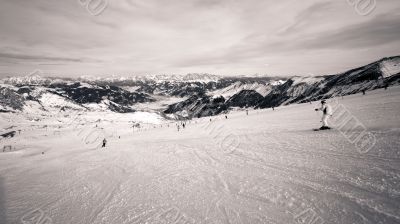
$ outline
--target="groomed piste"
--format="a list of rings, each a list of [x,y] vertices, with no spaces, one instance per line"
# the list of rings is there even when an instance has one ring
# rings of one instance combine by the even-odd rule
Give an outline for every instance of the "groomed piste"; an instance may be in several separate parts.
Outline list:
[[[285,224],[296,223],[318,224],[327,223],[400,223],[400,104],[400,87],[392,87],[387,90],[381,89],[337,99],[329,99],[327,103],[343,106],[349,113],[350,118],[355,118],[377,139],[369,150],[363,151],[348,137],[361,131],[361,127],[344,132],[332,122],[332,130],[315,132],[311,129],[320,127],[320,113],[314,111],[320,102],[284,106],[274,109],[256,110],[231,112],[226,120],[224,115],[187,121],[186,126],[178,131],[175,124],[155,114],[121,114],[117,115],[93,112],[79,115],[75,120],[61,113],[34,121],[29,114],[7,113],[0,114],[1,130],[18,130],[13,137],[0,139],[0,223],[34,223],[38,220],[45,220],[49,223],[72,223],[76,224],[105,223],[279,223]],[[132,128],[132,120],[142,123],[141,128]],[[100,148],[103,134],[107,141],[106,148]]]

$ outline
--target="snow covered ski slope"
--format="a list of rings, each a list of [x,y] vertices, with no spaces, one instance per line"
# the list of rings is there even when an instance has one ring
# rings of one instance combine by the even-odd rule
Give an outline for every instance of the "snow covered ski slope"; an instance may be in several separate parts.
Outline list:
[[[361,125],[353,130],[344,130],[332,123],[334,130],[315,132],[311,130],[320,126],[320,114],[314,111],[319,103],[284,106],[270,110],[249,111],[248,117],[243,110],[228,114],[228,120],[223,116],[194,120],[178,131],[175,123],[159,123],[135,130],[131,126],[129,114],[124,117],[100,116],[81,114],[78,120],[79,125],[71,125],[67,116],[56,115],[33,121],[29,114],[1,114],[1,131],[20,130],[12,139],[1,139],[0,164],[0,224],[23,223],[68,223],[78,224],[105,223],[125,224],[132,223],[274,223],[288,224],[295,223],[320,224],[325,223],[356,224],[400,223],[400,87],[367,92],[366,96],[354,95],[327,102],[346,110],[348,118],[357,120]],[[353,139],[365,127],[374,138],[368,150],[361,150],[359,145],[365,143]],[[108,141],[106,148],[99,148],[102,139],[93,138],[93,129],[102,132]],[[332,122],[339,120],[336,113]]]

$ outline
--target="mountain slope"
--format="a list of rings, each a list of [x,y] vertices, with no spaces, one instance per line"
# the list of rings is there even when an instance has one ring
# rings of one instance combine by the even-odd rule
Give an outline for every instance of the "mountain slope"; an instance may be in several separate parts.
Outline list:
[[[222,104],[217,110],[207,113],[212,114],[222,113],[219,108],[242,107],[269,108],[296,103],[302,103],[340,96],[344,96],[361,92],[400,84],[400,56],[386,58],[370,64],[342,73],[328,76],[310,77],[292,77],[282,84],[272,85],[272,83],[246,82],[236,82],[222,89],[208,92],[209,98],[220,96],[220,95],[227,99],[223,107]],[[207,108],[211,105],[210,101],[204,101],[204,103],[197,103],[196,108]],[[176,107],[171,106],[165,113],[175,112],[179,112]],[[179,109],[184,110],[189,109],[182,105]],[[200,109],[194,111],[198,114]]]
[[[238,107],[242,108],[247,107],[252,107],[257,105],[261,102],[260,101],[264,99],[264,97],[256,91],[254,90],[242,90],[242,91],[236,94],[229,99],[226,103],[227,106],[232,107]]]
[[[131,92],[115,86],[105,86],[91,85],[86,83],[76,82],[70,83],[66,82],[37,85],[32,85],[18,81],[15,87],[13,86],[5,84],[0,84],[0,103],[2,112],[11,111],[23,111],[25,106],[37,107],[44,111],[52,110],[56,108],[59,110],[74,110],[78,109],[83,110],[94,108],[101,109],[103,106],[94,107],[89,105],[97,104],[96,105],[102,104],[111,111],[122,113],[131,112],[135,111],[132,107],[134,104],[155,101],[148,95],[143,93]]]

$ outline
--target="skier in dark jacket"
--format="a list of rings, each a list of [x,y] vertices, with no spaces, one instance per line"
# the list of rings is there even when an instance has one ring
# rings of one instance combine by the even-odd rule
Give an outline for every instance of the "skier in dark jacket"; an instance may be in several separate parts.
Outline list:
[[[107,140],[104,138],[102,144],[102,148],[106,147]]]

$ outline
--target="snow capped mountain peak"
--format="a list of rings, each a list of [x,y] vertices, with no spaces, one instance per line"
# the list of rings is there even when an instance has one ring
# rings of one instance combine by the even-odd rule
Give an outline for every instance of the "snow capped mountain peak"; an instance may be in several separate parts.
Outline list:
[[[279,81],[273,81],[269,84],[273,86],[278,86],[283,84],[287,81],[281,80],[277,80]]]
[[[218,76],[205,73],[203,74],[194,73],[190,73],[182,77],[183,80],[186,81],[195,81],[210,82],[214,81],[215,82],[220,80],[220,76],[219,78]]]
[[[12,85],[40,85],[44,84],[50,80],[46,78],[44,78],[35,72],[32,75],[19,77],[11,77],[3,80],[4,83]]]
[[[100,77],[88,76],[83,76],[79,77],[79,80],[89,82],[98,82],[102,81],[107,82],[113,82],[136,81],[144,81],[167,82],[167,81],[172,82],[218,82],[221,78],[215,75],[204,73],[205,74],[194,73],[190,73],[185,75],[169,74],[152,75],[142,76],[134,76],[130,77],[118,76],[113,76],[105,78]]]
[[[215,75],[204,73],[205,74],[193,73],[188,73],[190,74],[182,75],[178,75],[174,74],[170,75],[162,74],[164,75],[156,75],[144,77],[141,77],[141,79],[149,80],[159,82],[171,81],[174,82],[216,82],[220,80],[221,78]]]

